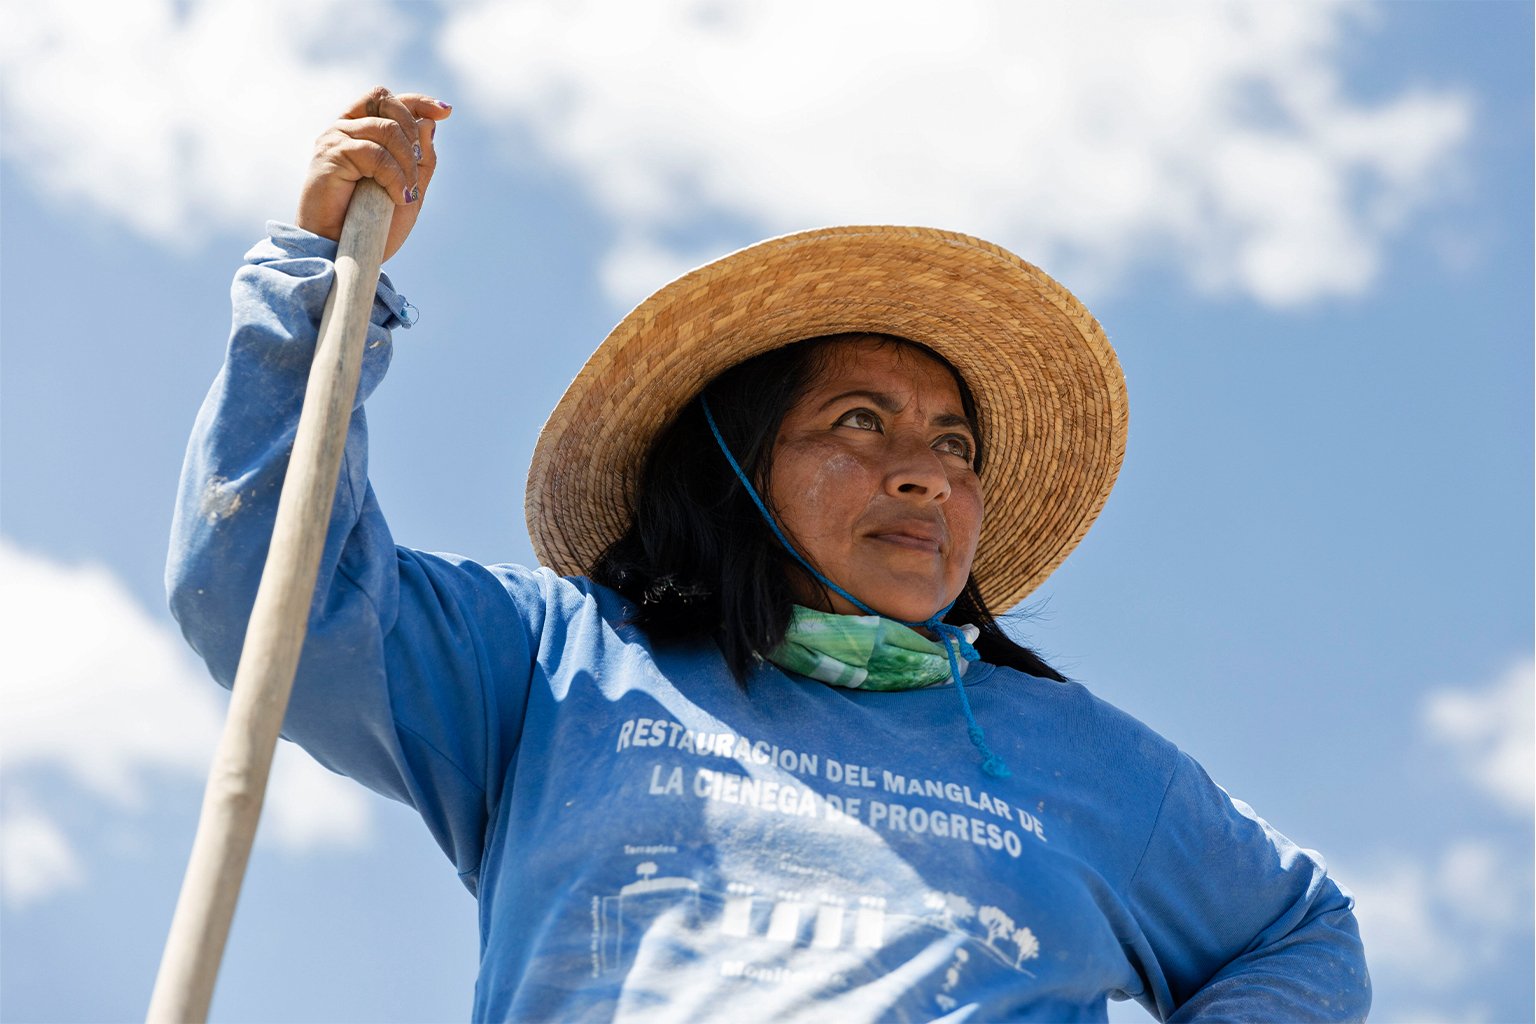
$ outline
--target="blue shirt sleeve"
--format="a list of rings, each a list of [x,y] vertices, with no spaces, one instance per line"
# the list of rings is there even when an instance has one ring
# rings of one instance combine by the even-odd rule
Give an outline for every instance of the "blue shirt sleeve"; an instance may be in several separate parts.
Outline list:
[[[1146,943],[1132,954],[1148,987],[1141,1001],[1163,1021],[1363,1021],[1370,1006],[1370,983],[1350,897],[1329,878],[1321,856],[1297,846],[1216,785],[1196,762],[1181,753],[1168,784],[1156,822],[1129,887],[1128,898]]]
[[[367,479],[367,426],[362,406],[389,367],[392,328],[405,325],[408,305],[381,276],[306,639],[284,727],[284,736],[301,744],[322,763],[418,810],[472,892],[476,887],[489,809],[496,805],[499,771],[518,745],[538,632],[541,583],[534,575],[396,547]],[[224,686],[232,685],[273,525],[325,301],[334,276],[335,243],[294,228],[273,224],[270,238],[250,250],[232,285],[233,323],[225,362],[201,408],[186,455],[173,524],[166,578],[171,608],[186,637]]]

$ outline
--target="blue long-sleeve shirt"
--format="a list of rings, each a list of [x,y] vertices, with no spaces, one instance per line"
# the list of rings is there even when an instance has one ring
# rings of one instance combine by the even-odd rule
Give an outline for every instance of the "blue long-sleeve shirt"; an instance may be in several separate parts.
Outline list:
[[[1328,877],[1320,859],[1272,830],[1167,741],[1080,687],[979,663],[965,677],[975,713],[1014,775],[1003,781],[981,775],[948,686],[894,693],[836,689],[765,665],[738,685],[711,641],[657,645],[629,624],[621,597],[587,580],[396,547],[367,482],[363,401],[383,376],[404,304],[385,278],[381,285],[309,631],[284,731],[325,764],[417,809],[479,904],[481,963],[473,1010],[477,1019],[1105,1020],[1105,998],[1134,997],[1164,1020],[1355,1020],[1369,1008],[1369,982],[1349,898]],[[277,225],[236,275],[229,356],[199,416],[183,473],[167,573],[173,612],[218,681],[231,684],[270,532],[331,271],[332,243]]]

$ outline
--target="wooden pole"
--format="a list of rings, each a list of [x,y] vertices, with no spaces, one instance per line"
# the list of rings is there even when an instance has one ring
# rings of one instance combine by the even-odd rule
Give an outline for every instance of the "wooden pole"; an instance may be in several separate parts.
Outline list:
[[[325,307],[295,439],[276,514],[272,541],[249,621],[225,727],[209,776],[199,824],[146,1018],[158,1024],[206,1021],[213,989],[258,822],[272,760],[303,643],[355,397],[371,310],[394,205],[378,185],[362,180],[351,201],[339,243],[335,279]]]

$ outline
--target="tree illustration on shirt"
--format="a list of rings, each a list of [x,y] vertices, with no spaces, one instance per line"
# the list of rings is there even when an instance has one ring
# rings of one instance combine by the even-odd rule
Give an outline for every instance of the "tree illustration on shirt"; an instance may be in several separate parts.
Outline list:
[[[947,930],[956,930],[957,923],[972,917],[976,912],[973,904],[963,896],[952,893],[929,892],[924,899],[924,903],[927,908],[940,912],[942,926]]]
[[[1018,950],[1013,962],[1015,967],[1021,966],[1024,961],[1037,958],[1040,948],[1038,940],[1030,928],[1017,925],[1001,908],[986,906],[979,911],[978,919],[987,929],[987,945],[1001,955],[998,942],[1004,940],[1013,942]]]

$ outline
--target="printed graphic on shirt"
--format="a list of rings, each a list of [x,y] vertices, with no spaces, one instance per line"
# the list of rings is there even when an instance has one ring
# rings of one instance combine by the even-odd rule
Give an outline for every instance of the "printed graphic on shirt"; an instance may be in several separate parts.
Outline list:
[[[1033,812],[973,786],[949,780],[913,778],[891,770],[840,761],[816,752],[797,751],[733,733],[693,730],[674,720],[639,717],[624,721],[618,731],[614,751],[636,753],[665,748],[709,763],[690,765],[651,763],[648,790],[651,796],[673,796],[729,803],[789,816],[860,823],[878,832],[905,833],[970,844],[1018,859],[1026,841],[1047,842],[1046,829],[1037,809]],[[893,798],[913,796],[944,801],[953,808],[936,809]],[[835,784],[842,792],[822,791],[795,780],[793,776]],[[732,761],[748,771],[745,775],[724,766]],[[756,774],[753,768],[778,769]]]
[[[957,893],[930,891],[921,895],[916,915],[893,910],[886,898],[829,891],[828,887],[765,890],[747,883],[727,883],[722,891],[714,891],[690,877],[666,874],[665,857],[643,858],[635,865],[636,880],[613,893],[592,897],[592,976],[597,977],[630,969],[641,936],[654,941],[659,931],[701,950],[723,951],[718,968],[721,976],[771,985],[807,980],[844,984],[844,971],[858,965],[899,936],[931,945],[939,932],[958,940],[934,1003],[946,1012],[957,1004],[951,993],[962,985],[964,972],[981,958],[1033,978],[1026,964],[1040,956],[1041,944],[1030,927],[1018,924],[1002,907],[975,904]]]
[[[933,889],[913,874],[913,885],[882,889],[765,852],[764,863],[693,875],[691,858],[664,842],[623,848],[635,878],[617,890],[592,895],[592,976],[629,971],[642,940],[708,955],[722,976],[762,985],[846,984],[848,974],[875,969],[882,956],[892,964],[912,963],[918,950],[940,951],[945,960],[930,960],[933,1006],[942,1013],[956,1008],[957,993],[978,970],[1005,970],[1034,978],[1030,965],[1042,955],[1042,940],[1016,908],[997,906],[983,897]],[[906,841],[967,844],[986,858],[1018,859],[1028,844],[1047,844],[1046,826],[1040,815],[969,782],[910,777],[890,769],[842,761],[818,751],[794,750],[726,731],[693,730],[669,719],[634,717],[621,723],[614,738],[615,751],[633,764],[649,800],[696,802],[780,829],[796,818],[834,841],[884,844],[899,836]]]

